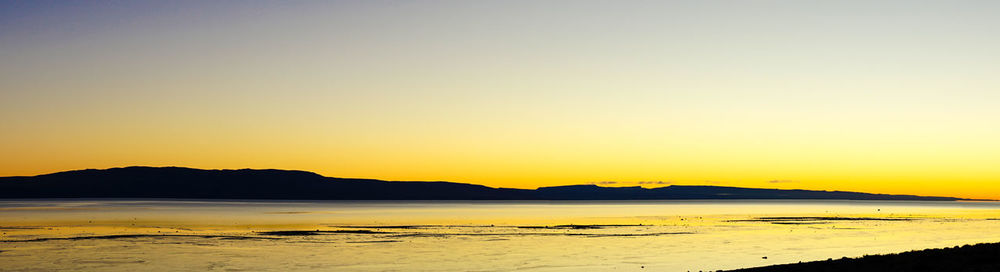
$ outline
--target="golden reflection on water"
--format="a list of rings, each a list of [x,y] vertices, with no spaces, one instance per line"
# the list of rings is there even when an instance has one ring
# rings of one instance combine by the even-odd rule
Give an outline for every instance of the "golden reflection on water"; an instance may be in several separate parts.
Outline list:
[[[1000,224],[1000,205],[993,203],[856,201],[799,202],[793,201],[720,201],[542,202],[320,202],[146,201],[0,201],[0,262],[5,270],[228,270],[445,271],[498,270],[581,271],[661,271],[714,270],[884,253],[1000,240],[993,230]]]

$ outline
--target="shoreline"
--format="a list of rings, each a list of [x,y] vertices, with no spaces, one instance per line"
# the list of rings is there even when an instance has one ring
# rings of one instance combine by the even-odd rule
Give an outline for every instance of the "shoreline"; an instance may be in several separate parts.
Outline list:
[[[775,265],[729,270],[718,270],[724,272],[779,272],[802,271],[1000,271],[1000,242],[995,243],[983,243],[945,248],[936,248],[881,255],[866,255],[862,257],[854,258],[826,259],[828,260]]]

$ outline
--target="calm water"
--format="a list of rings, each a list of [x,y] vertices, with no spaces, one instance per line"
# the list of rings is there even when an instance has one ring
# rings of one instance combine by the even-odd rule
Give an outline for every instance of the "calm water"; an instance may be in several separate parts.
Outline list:
[[[322,270],[339,271],[689,271],[727,269],[885,253],[984,242],[1000,242],[1000,203],[978,202],[825,201],[599,201],[577,202],[365,202],[265,201],[34,200],[30,201],[0,201],[0,271],[40,270],[161,271],[191,270],[252,271]]]

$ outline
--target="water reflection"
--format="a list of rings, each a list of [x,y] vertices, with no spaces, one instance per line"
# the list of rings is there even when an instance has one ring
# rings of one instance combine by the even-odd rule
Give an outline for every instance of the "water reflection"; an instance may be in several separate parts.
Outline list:
[[[382,202],[87,200],[79,201],[0,201],[0,260],[6,269],[191,270],[330,270],[375,271],[394,270],[417,271],[530,270],[549,271],[588,270],[661,271],[714,270],[884,253],[983,242],[996,242],[1000,236],[991,231],[1000,224],[1000,204],[989,202],[803,201],[639,201],[595,202]]]

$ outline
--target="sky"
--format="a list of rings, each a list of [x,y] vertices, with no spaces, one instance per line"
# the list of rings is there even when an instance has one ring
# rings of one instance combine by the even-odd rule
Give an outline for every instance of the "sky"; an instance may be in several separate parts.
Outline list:
[[[674,183],[1000,198],[1000,22],[1000,1],[981,1],[1,1],[0,10],[0,176],[33,175],[76,169],[148,165],[217,169],[262,168],[309,170],[326,176],[410,180],[441,180],[520,188],[574,184],[659,187]]]

